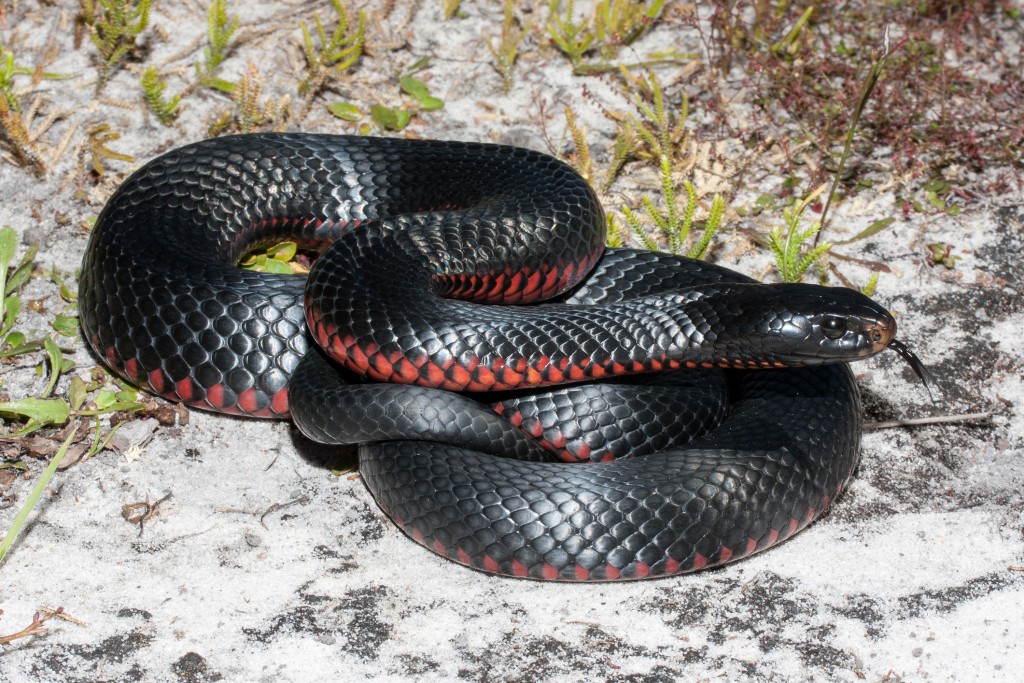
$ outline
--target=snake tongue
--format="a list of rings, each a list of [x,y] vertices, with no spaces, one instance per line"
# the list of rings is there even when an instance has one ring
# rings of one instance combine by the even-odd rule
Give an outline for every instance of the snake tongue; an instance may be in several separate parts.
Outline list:
[[[930,386],[935,383],[931,374],[918,356],[911,351],[907,346],[897,339],[893,338],[888,342],[888,347],[898,353],[902,358],[908,362],[912,369],[924,385],[931,401],[935,404],[935,399]]]

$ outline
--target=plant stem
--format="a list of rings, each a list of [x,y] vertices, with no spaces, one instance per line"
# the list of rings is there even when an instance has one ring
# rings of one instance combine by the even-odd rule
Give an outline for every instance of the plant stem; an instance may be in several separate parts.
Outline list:
[[[885,61],[890,54],[889,37],[889,25],[885,24],[882,51],[872,65],[853,114],[850,126],[847,133],[844,146],[822,214],[820,222],[820,228],[814,238],[813,246],[817,246],[820,238],[827,225],[828,213],[841,178],[845,163],[849,155],[856,129],[866,104],[882,72]]]
[[[0,545],[0,564],[4,560],[14,541],[35,505],[64,458],[68,449],[77,433],[77,429],[72,429],[70,434],[60,447],[43,473],[22,507]]]

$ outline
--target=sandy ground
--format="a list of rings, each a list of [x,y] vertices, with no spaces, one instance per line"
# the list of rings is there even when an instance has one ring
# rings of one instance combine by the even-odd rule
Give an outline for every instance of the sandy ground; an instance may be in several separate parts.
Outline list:
[[[723,680],[1016,681],[1024,663],[1024,380],[1024,283],[1018,266],[1024,251],[1024,203],[1019,196],[984,197],[955,216],[902,215],[891,192],[867,190],[840,206],[829,237],[840,241],[886,215],[899,219],[886,232],[837,251],[890,265],[876,296],[898,315],[902,337],[935,369],[940,398],[934,406],[895,353],[857,365],[868,422],[987,411],[992,417],[975,423],[868,431],[854,482],[824,518],[779,548],[722,569],[672,579],[621,585],[551,585],[488,577],[449,563],[412,544],[383,516],[356,475],[339,474],[288,425],[192,412],[188,426],[155,429],[153,422],[136,423],[123,435],[139,442],[154,434],[133,462],[109,451],[57,474],[0,571],[0,634],[19,630],[39,607],[62,607],[78,622],[51,620],[49,633],[0,648],[0,681],[327,680],[622,681]],[[442,24],[435,3],[424,3],[412,32],[395,21],[395,69],[434,53],[431,87],[447,106],[414,124],[421,136],[511,142],[544,149],[541,121],[561,140],[561,103],[571,104],[598,139],[609,126],[560,58],[531,56],[518,65],[514,91],[504,97],[480,37],[500,20],[500,10],[467,1],[466,18]],[[75,199],[77,159],[70,153],[42,180],[0,163],[0,225],[11,225],[26,242],[42,241],[38,265],[74,272],[88,238],[78,227],[133,165],[110,161],[111,181],[84,187],[89,201]],[[122,71],[103,94],[132,104],[80,115],[81,126],[107,122],[124,136],[109,145],[145,159],[170,145],[200,138],[207,122],[231,103],[217,94],[195,94],[174,128],[161,127],[138,107],[137,76]],[[167,36],[150,41],[150,59],[159,64],[190,48],[172,64],[190,68],[203,27],[201,8],[164,1],[152,17]],[[43,83],[62,107],[87,106],[94,92],[87,52],[67,48],[51,70],[81,74],[72,85]],[[249,59],[267,73],[287,69],[294,54],[271,42],[254,40],[225,63],[225,77],[236,79]],[[720,241],[715,259],[759,276],[767,271],[770,257],[730,231]],[[32,395],[44,386],[27,363],[3,368],[3,391],[13,397]],[[123,504],[174,494],[142,531],[122,519]],[[951,271],[923,263],[923,244],[952,241],[962,258]],[[36,277],[25,298],[43,298],[50,314],[63,308],[52,283]],[[0,529],[7,529],[33,483],[29,478],[13,485],[14,504],[0,511]],[[57,15],[55,8],[6,31],[38,32],[40,45]],[[327,132],[352,130],[326,114],[314,113],[302,128]],[[249,22],[301,6],[249,3]],[[79,373],[98,362],[76,340]],[[599,98],[610,86],[595,78],[586,84]],[[758,188],[744,188],[736,205],[756,199]],[[26,316],[23,328],[45,328],[43,318]],[[693,38],[679,37],[682,49],[701,49]],[[394,83],[383,97],[398,101]]]

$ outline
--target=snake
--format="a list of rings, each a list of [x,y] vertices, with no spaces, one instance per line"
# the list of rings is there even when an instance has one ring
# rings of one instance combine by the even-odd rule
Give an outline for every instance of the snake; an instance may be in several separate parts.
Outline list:
[[[763,284],[727,268],[667,253],[605,246],[608,222],[596,193],[571,166],[544,153],[496,144],[297,133],[253,133],[205,140],[168,151],[140,167],[112,194],[95,223],[82,261],[79,296],[82,337],[112,371],[151,393],[201,409],[257,418],[290,419],[313,441],[358,445],[360,476],[381,509],[410,539],[455,562],[490,574],[559,581],[618,581],[668,576],[725,564],[778,545],[820,517],[851,479],[860,457],[861,405],[849,363],[893,347],[918,370],[919,361],[897,338],[893,315],[853,289],[787,283]],[[257,272],[236,266],[243,255],[284,240],[315,256],[308,275]]]

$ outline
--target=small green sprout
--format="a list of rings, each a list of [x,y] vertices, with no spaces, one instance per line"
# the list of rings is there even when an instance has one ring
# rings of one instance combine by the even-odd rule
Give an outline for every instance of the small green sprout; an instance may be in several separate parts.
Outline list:
[[[956,261],[960,260],[962,256],[952,254],[953,246],[949,244],[939,243],[932,243],[925,246],[928,250],[927,255],[927,260],[931,266],[941,265],[950,270],[955,268]]]
[[[564,14],[560,16],[558,11],[560,3],[556,0],[551,3],[547,26],[548,34],[559,49],[569,57],[573,65],[577,65],[582,61],[583,55],[591,49],[597,37],[596,33],[588,27],[585,21],[578,23],[573,19],[574,9],[574,0],[568,0]]]
[[[144,98],[149,109],[163,125],[170,126],[180,113],[178,106],[182,95],[176,95],[169,100],[164,99],[164,92],[166,88],[166,84],[162,82],[155,67],[150,66],[144,71],[140,81],[144,92]]]
[[[373,120],[382,130],[395,132],[404,129],[411,119],[412,112],[399,107],[389,107],[374,104],[371,108],[370,113]]]
[[[500,37],[496,45],[492,40],[488,39],[488,48],[495,62],[495,67],[501,76],[503,83],[503,90],[506,94],[511,90],[513,79],[513,69],[518,57],[519,45],[529,30],[529,24],[521,28],[514,12],[516,0],[506,0],[504,7],[504,17]]]
[[[631,44],[652,27],[665,5],[665,0],[652,0],[649,4],[642,0],[600,0],[595,7],[594,22],[597,39],[602,45],[602,51],[606,57],[614,56],[620,46]]]
[[[135,49],[137,37],[148,27],[150,0],[81,0],[82,20],[89,28],[90,36],[102,60],[98,87],[102,88],[127,54]]]
[[[306,99],[302,114],[308,112],[313,98],[325,87],[330,80],[339,76],[352,66],[362,54],[365,37],[366,15],[364,10],[359,11],[357,24],[354,28],[350,26],[348,15],[340,0],[330,0],[338,17],[338,23],[329,37],[318,12],[314,13],[315,37],[309,30],[304,22],[300,21],[299,25],[302,32],[304,52],[308,68],[307,76],[299,83],[298,94]]]
[[[775,256],[777,269],[784,282],[800,282],[806,270],[813,264],[823,258],[832,247],[831,242],[824,242],[807,248],[806,242],[819,233],[821,223],[815,223],[805,229],[800,228],[801,216],[808,205],[816,199],[825,189],[827,185],[822,185],[807,197],[789,208],[783,210],[785,227],[779,226],[772,228],[769,237],[769,245]]]
[[[226,6],[226,0],[213,0],[208,10],[207,17],[207,45],[203,51],[203,61],[195,64],[198,81],[201,85],[212,87],[223,92],[229,93],[233,91],[234,84],[218,77],[216,73],[228,54],[230,42],[238,27],[239,20],[237,16],[228,17]]]
[[[445,102],[431,94],[426,83],[408,74],[403,74],[399,80],[401,91],[416,100],[416,104],[409,106],[388,106],[381,104],[375,104],[370,107],[370,117],[375,125],[382,131],[395,132],[402,130],[410,123],[412,117],[423,111],[433,111],[443,107]],[[360,121],[364,114],[356,105],[349,103],[335,103],[328,106],[328,110],[336,117],[349,121]]]
[[[409,75],[403,75],[400,79],[400,84],[403,91],[414,98],[417,102],[421,110],[430,111],[440,109],[444,106],[444,102],[440,99],[431,95],[426,83]]]
[[[77,434],[77,430],[73,429],[58,450],[38,480],[0,544],[0,563],[2,563],[13,544],[15,539],[25,524],[31,511],[42,495],[64,458],[70,446]]]

